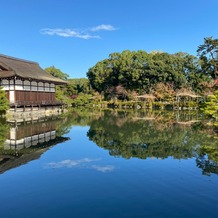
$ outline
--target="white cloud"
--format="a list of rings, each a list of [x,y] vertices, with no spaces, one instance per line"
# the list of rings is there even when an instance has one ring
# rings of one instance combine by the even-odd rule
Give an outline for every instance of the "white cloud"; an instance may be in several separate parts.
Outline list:
[[[94,32],[95,31],[99,31],[103,30],[108,31],[114,31],[117,29],[111,25],[107,25],[103,24],[101,25],[99,25],[90,29],[90,30]]]
[[[88,33],[82,33],[84,32],[80,31],[81,32],[73,30],[69,29],[62,29],[58,28],[54,29],[48,28],[44,28],[46,29],[41,29],[40,32],[41,34],[50,35],[55,35],[64,37],[69,38],[67,37],[72,37],[86,39],[95,38],[100,39],[100,36],[96,35],[91,35]]]
[[[113,31],[117,29],[111,25],[107,25],[103,24],[95,27],[89,28],[85,29],[87,30],[77,29],[69,29],[55,28],[45,28],[40,30],[40,33],[45,35],[49,35],[51,36],[55,35],[67,38],[72,37],[84,39],[89,39],[93,38],[98,39],[102,38],[98,35],[93,35],[92,32],[103,31]]]

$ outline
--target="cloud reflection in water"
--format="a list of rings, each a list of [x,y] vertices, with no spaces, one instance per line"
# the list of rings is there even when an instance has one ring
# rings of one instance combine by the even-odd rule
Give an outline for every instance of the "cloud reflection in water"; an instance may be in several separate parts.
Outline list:
[[[107,173],[105,172],[110,172],[114,171],[115,167],[112,165],[101,166],[99,165],[90,165],[90,166],[87,164],[101,160],[100,158],[96,159],[87,158],[83,158],[83,159],[76,160],[72,160],[68,159],[62,161],[56,162],[51,162],[46,164],[44,168],[47,169],[51,169],[68,168],[79,168],[77,167],[83,168],[87,168],[94,169],[100,172]]]
[[[96,165],[92,165],[92,168],[98,170],[96,171],[104,172],[102,173],[110,172],[114,171],[115,167],[111,165],[101,166]]]

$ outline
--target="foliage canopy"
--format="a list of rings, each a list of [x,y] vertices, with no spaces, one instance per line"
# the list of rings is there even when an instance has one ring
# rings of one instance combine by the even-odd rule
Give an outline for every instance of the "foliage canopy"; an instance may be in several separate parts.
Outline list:
[[[145,93],[149,93],[153,91],[158,83],[168,84],[175,90],[190,86],[194,90],[200,92],[202,88],[200,83],[209,79],[207,75],[203,74],[200,69],[200,64],[198,59],[194,56],[181,52],[170,54],[163,52],[156,52],[148,53],[142,50],[134,51],[125,50],[119,54],[118,52],[110,54],[108,58],[99,62],[86,73],[92,87],[99,92],[107,93],[112,87],[121,86],[128,92],[133,90],[140,94]]]

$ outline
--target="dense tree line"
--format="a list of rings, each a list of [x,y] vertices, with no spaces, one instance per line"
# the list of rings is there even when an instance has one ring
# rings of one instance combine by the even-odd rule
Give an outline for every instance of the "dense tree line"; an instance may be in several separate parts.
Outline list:
[[[136,91],[140,93],[147,93],[154,89],[155,85],[159,83],[170,84],[175,89],[179,89],[183,87],[191,87],[196,89],[200,89],[199,85],[196,87],[195,85],[206,79],[205,75],[201,73],[198,59],[195,57],[186,53],[182,53],[170,54],[162,52],[156,52],[148,53],[144,51],[131,51],[127,50],[120,53],[114,53],[110,54],[108,59],[99,62],[93,67],[89,69],[87,75],[93,88],[100,92],[107,92],[112,87],[120,85],[127,91]]]
[[[113,96],[113,93],[119,97],[121,94],[124,98],[135,91],[137,94],[150,93],[154,93],[159,85],[161,84],[171,90],[176,91],[184,88],[202,94],[207,90],[209,82],[217,77],[218,61],[217,57],[218,45],[218,39],[212,39],[212,37],[204,38],[204,44],[200,45],[197,50],[198,54],[198,57],[182,52],[171,54],[164,52],[154,52],[148,53],[142,50],[136,51],[132,51],[126,50],[121,53],[117,52],[110,54],[108,58],[98,62],[95,66],[91,67],[87,72],[87,76],[93,89],[109,97]]]

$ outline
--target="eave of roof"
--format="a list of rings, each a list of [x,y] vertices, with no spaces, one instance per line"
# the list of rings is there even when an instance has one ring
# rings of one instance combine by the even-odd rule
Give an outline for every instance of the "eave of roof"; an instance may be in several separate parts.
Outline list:
[[[0,66],[2,66],[6,69],[2,71],[0,71],[0,78],[6,78],[14,76],[16,76],[30,80],[44,81],[48,82],[52,82],[56,84],[66,84],[67,82],[51,75],[45,71],[40,67],[38,63],[30,61],[19,59],[13,57],[2,55],[0,53]]]

